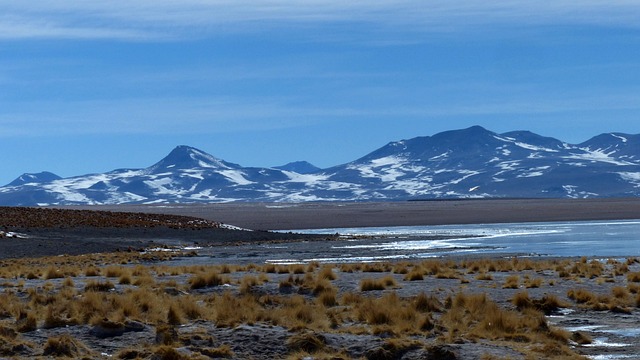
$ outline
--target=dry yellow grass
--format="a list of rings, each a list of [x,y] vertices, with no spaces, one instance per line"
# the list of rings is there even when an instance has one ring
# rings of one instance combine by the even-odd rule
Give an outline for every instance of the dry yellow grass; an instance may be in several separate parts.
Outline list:
[[[531,358],[555,356],[572,356],[567,344],[569,335],[547,325],[543,315],[567,305],[551,294],[534,300],[524,291],[516,292],[512,299],[517,311],[510,305],[504,308],[495,303],[485,294],[457,293],[445,301],[445,291],[433,289],[403,298],[392,290],[399,287],[396,279],[432,281],[436,278],[459,279],[465,274],[474,274],[475,278],[497,286],[513,289],[522,287],[533,288],[546,286],[539,271],[566,271],[573,279],[555,280],[561,283],[572,281],[597,281],[617,276],[627,276],[629,282],[619,279],[624,286],[609,286],[610,293],[596,294],[581,288],[573,289],[566,294],[576,304],[590,308],[625,312],[630,307],[640,304],[640,288],[629,269],[637,269],[636,262],[566,261],[535,261],[524,259],[477,260],[460,262],[431,260],[412,263],[330,265],[310,264],[306,266],[294,265],[201,266],[183,267],[136,265],[107,265],[103,259],[83,268],[73,264],[73,259],[52,259],[44,260],[36,266],[36,262],[20,261],[12,268],[0,268],[10,291],[0,294],[0,314],[15,332],[33,331],[38,328],[62,327],[75,324],[95,324],[104,321],[116,323],[133,320],[161,328],[161,324],[192,324],[201,321],[214,323],[220,327],[259,323],[284,326],[294,334],[341,332],[390,336],[390,341],[378,351],[381,355],[394,353],[408,337],[416,335],[434,337],[446,341],[485,341],[518,345],[525,341]],[[291,353],[322,358],[323,354],[344,355],[324,347],[292,345]],[[369,272],[358,276],[374,276],[354,283],[352,289],[360,285],[360,292],[344,291],[348,272]],[[210,347],[202,351],[203,355],[232,356],[230,349]],[[23,289],[17,286],[21,280],[23,285],[30,273],[39,279],[38,287],[28,286]],[[139,350],[138,356],[148,357],[166,350],[151,347]],[[280,291],[265,291],[270,281],[279,282]],[[65,277],[64,282],[48,274],[51,269]],[[169,337],[172,348],[181,344],[179,339]],[[117,260],[134,262],[140,259],[117,256]],[[230,284],[225,291],[215,286]],[[49,277],[53,280],[43,284],[41,280]],[[421,285],[402,283],[409,288]],[[376,294],[370,290],[387,290]],[[344,272],[338,281],[338,270]]]
[[[393,277],[389,275],[382,278],[374,279],[363,279],[360,283],[360,291],[367,291],[384,290],[388,288],[397,286],[397,283]]]
[[[507,277],[503,286],[503,288],[508,289],[515,289],[519,288],[520,282],[520,276],[518,275],[511,275]]]

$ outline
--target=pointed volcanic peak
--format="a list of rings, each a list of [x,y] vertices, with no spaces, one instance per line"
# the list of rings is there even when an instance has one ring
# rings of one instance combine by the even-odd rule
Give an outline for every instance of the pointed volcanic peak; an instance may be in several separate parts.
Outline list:
[[[195,169],[199,168],[216,169],[235,169],[240,167],[239,165],[227,162],[217,158],[201,150],[189,146],[181,145],[174,149],[164,158],[146,170],[150,173],[155,173],[180,169]]]
[[[51,182],[52,181],[61,179],[61,177],[57,175],[50,172],[46,172],[32,173],[26,173],[20,176],[6,186],[19,186],[30,183],[38,184]]]
[[[281,166],[273,167],[276,169],[287,171],[295,172],[299,174],[311,174],[320,171],[321,169],[306,161],[298,161],[294,162],[291,162]]]

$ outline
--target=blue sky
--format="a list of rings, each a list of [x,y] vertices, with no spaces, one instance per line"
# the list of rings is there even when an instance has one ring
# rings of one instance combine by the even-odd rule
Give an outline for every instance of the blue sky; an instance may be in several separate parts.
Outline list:
[[[303,2],[279,0],[259,1],[150,0],[130,1],[0,1],[0,184],[5,184],[25,172],[52,171],[64,177],[125,167],[148,167],[180,144],[195,146],[225,160],[248,166],[274,166],[305,159],[323,168],[353,160],[391,141],[427,135],[478,124],[496,132],[525,129],[576,144],[602,132],[640,133],[640,3],[633,1],[557,0],[551,3],[513,0],[361,1],[308,0]]]

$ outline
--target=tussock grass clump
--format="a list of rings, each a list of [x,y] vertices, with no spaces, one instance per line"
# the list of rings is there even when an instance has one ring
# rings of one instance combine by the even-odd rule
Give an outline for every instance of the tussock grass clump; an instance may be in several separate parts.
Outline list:
[[[595,311],[602,311],[609,310],[618,313],[629,313],[632,311],[628,308],[632,303],[631,297],[627,292],[625,296],[626,289],[622,288],[619,290],[612,290],[612,296],[603,295],[599,295],[584,289],[571,289],[567,292],[567,296],[572,300],[581,305]],[[616,297],[616,293],[622,297]]]
[[[632,272],[627,274],[627,281],[630,282],[636,283],[640,282],[640,272]]]
[[[301,264],[295,264],[297,265],[292,265],[288,271],[286,272],[289,272],[293,274],[303,274],[307,272],[305,266]]]
[[[507,277],[503,286],[504,289],[515,289],[519,288],[520,278],[518,275],[511,275]]]
[[[485,281],[489,281],[493,280],[493,276],[489,273],[481,272],[476,276],[476,280]]]
[[[587,345],[593,343],[593,339],[587,334],[579,331],[577,332],[572,333],[571,338],[573,341],[580,345]]]
[[[288,348],[292,351],[303,351],[307,353],[312,354],[317,352],[325,348],[326,344],[326,339],[321,335],[311,332],[303,332],[292,335],[287,341]]]
[[[25,309],[20,309],[18,315],[16,319],[15,326],[16,330],[21,333],[29,332],[33,331],[37,329],[37,319],[35,315],[29,312]]]
[[[521,313],[509,310],[502,309],[484,294],[470,294],[459,293],[449,301],[451,307],[441,318],[442,325],[446,328],[447,332],[445,338],[447,342],[456,342],[462,338],[515,341],[520,342],[530,342],[543,345],[536,350],[541,352],[545,346],[550,346],[559,351],[559,355],[574,355],[567,345],[569,334],[565,331],[549,327],[542,312],[532,309],[526,309]]]
[[[318,273],[318,278],[327,280],[332,281],[337,279],[337,276],[333,270],[334,269],[330,266],[323,266]]]
[[[406,274],[409,272],[408,265],[405,263],[397,263],[393,268],[392,272],[395,274]]]
[[[389,339],[384,342],[379,348],[370,350],[365,354],[365,358],[375,360],[398,359],[402,358],[404,354],[411,350],[419,348],[423,345],[419,342],[414,340],[398,339]]]
[[[369,291],[384,290],[388,287],[392,287],[397,286],[397,282],[395,280],[392,276],[387,276],[382,278],[376,279],[363,279],[360,283],[360,291]]]
[[[371,291],[384,290],[386,289],[385,284],[375,279],[363,279],[360,284],[360,290],[363,291]]]
[[[525,288],[539,288],[542,284],[542,279],[540,278],[527,278],[526,280],[525,278],[524,284]]]
[[[173,360],[186,360],[191,358],[182,354],[172,347],[168,345],[162,345],[154,349],[152,359]]]
[[[325,292],[329,292],[333,293],[337,292],[337,291],[329,281],[325,279],[317,279],[315,283],[312,290],[313,295],[317,296]]]
[[[220,276],[217,272],[213,271],[208,273],[201,273],[194,276],[189,279],[190,289],[199,289],[207,287],[219,286],[231,282],[225,278]]]
[[[621,300],[625,300],[629,298],[630,294],[626,287],[617,286],[613,287],[611,291],[613,296],[617,299]]]
[[[126,273],[123,273],[119,278],[118,283],[122,285],[128,285],[132,283],[132,280],[130,274]]]
[[[85,271],[85,276],[90,277],[95,277],[100,275],[100,269],[97,268],[93,266],[89,266]]]
[[[108,266],[105,270],[104,268],[105,274],[105,276],[111,278],[117,278],[121,276],[123,272],[124,271],[122,267],[118,266]]]
[[[640,293],[640,285],[635,283],[628,283],[627,286],[628,291],[633,294],[637,294]]]
[[[75,285],[71,277],[66,277],[62,284],[63,286],[64,287],[73,288]]]
[[[548,315],[562,308],[568,307],[569,305],[559,300],[555,295],[549,294],[544,295],[541,299],[531,299],[526,291],[521,291],[516,293],[512,299],[512,303],[516,306],[518,310],[529,309],[535,309],[543,312]]]
[[[232,327],[242,323],[253,323],[263,315],[263,307],[258,302],[256,298],[250,295],[246,295],[236,296],[227,291],[220,295],[215,295],[207,300],[207,308],[211,310],[210,319],[216,322],[217,325],[223,327]],[[242,308],[242,312],[237,310]]]
[[[567,297],[572,300],[579,304],[591,303],[596,302],[598,298],[597,295],[585,289],[570,289],[567,293]]]
[[[617,276],[621,276],[628,273],[630,271],[629,266],[625,263],[616,263],[615,266],[614,271],[614,275]]]
[[[61,278],[65,277],[64,276],[63,272],[58,269],[54,267],[49,267],[46,271],[44,277],[47,280]]]
[[[366,263],[362,266],[361,271],[364,272],[369,272],[376,273],[389,272],[390,270],[390,264],[386,263]]]
[[[240,294],[249,294],[251,293],[253,288],[258,285],[259,281],[256,277],[251,275],[247,275],[242,278],[240,282],[240,286],[239,290]]]
[[[267,264],[262,267],[262,271],[266,273],[276,273],[276,266],[273,264]]]
[[[52,337],[48,339],[45,345],[43,354],[44,356],[65,357],[70,357],[77,358],[88,353],[89,352],[85,345],[67,334],[56,337]]]
[[[405,275],[404,280],[405,281],[419,281],[424,280],[423,270],[416,268],[415,268]]]
[[[434,295],[428,296],[423,292],[422,292],[413,299],[412,304],[415,310],[425,313],[428,312],[441,312],[443,309],[443,305]]]
[[[288,279],[281,280],[278,285],[278,288],[282,291],[287,292],[292,290],[294,286],[295,281],[291,275]]]
[[[181,325],[183,322],[182,315],[177,307],[173,305],[171,305],[168,310],[167,315],[167,323],[171,325]]]
[[[74,311],[71,309],[60,309],[51,305],[47,308],[46,315],[44,321],[43,328],[56,328],[69,326],[78,324],[78,321],[74,317],[74,313],[68,313],[68,311]]]
[[[459,272],[452,268],[444,267],[440,267],[435,274],[436,279],[461,279],[461,276]]]
[[[202,317],[204,309],[198,302],[195,298],[189,295],[180,299],[177,303],[179,305],[180,309],[184,315],[188,318],[192,320],[198,319]]]
[[[228,344],[224,344],[220,346],[215,348],[208,348],[198,349],[198,352],[207,357],[216,359],[219,358],[232,358],[236,355]]]
[[[337,292],[334,290],[329,290],[327,291],[323,291],[317,298],[318,303],[325,307],[332,307],[338,305],[338,302],[336,294]]]
[[[101,292],[107,292],[112,290],[115,289],[115,285],[109,281],[102,282],[98,281],[89,281],[85,286],[84,291],[86,292],[90,291]]]

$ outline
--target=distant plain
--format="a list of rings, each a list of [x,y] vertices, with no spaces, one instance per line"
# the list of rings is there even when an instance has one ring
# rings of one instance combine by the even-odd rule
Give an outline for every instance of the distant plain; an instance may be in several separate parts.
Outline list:
[[[607,199],[489,199],[392,202],[319,202],[297,203],[241,203],[140,205],[116,205],[72,207],[67,208],[140,212],[192,216],[255,230],[285,230],[354,227],[397,226],[527,222],[597,220],[620,220],[640,218],[640,198],[609,198]]]

